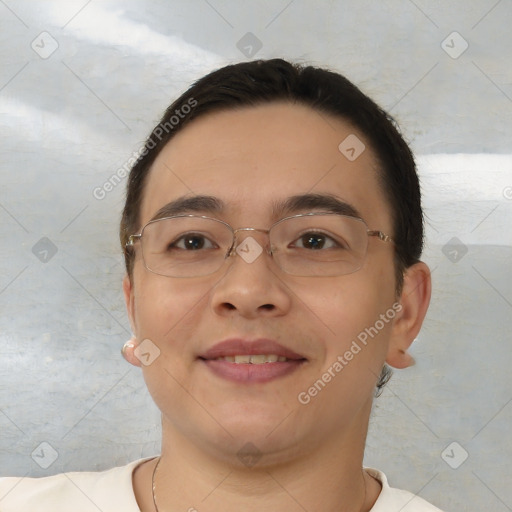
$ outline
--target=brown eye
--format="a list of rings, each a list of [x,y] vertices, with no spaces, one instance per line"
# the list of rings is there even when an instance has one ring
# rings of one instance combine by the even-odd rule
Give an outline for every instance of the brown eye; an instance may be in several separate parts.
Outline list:
[[[325,244],[325,237],[318,235],[306,235],[302,237],[301,236],[301,240],[303,247],[314,250],[322,249]]]
[[[194,251],[204,249],[210,249],[216,247],[210,240],[202,235],[196,234],[187,234],[182,236],[174,242],[169,245],[169,249],[179,249],[189,251]]]
[[[335,248],[339,248],[340,246],[334,239],[324,234],[320,233],[305,233],[298,238],[293,244],[294,248],[295,247],[316,251],[317,250]]]

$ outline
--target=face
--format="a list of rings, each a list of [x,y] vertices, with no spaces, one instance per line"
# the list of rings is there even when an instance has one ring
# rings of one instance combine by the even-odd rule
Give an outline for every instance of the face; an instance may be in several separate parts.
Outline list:
[[[374,389],[389,347],[393,323],[393,305],[396,300],[392,245],[369,236],[366,260],[358,272],[334,277],[296,277],[282,272],[266,251],[250,263],[235,253],[218,271],[205,277],[169,278],[147,271],[138,245],[132,280],[125,279],[125,290],[132,326],[138,341],[149,339],[161,353],[150,365],[141,365],[150,392],[163,415],[164,431],[191,440],[205,451],[231,457],[249,442],[260,451],[280,458],[317,449],[342,436],[365,430]],[[181,212],[214,217],[236,228],[251,227],[266,229],[286,215],[326,210],[321,204],[284,212],[274,207],[293,197],[314,194],[346,203],[359,213],[369,227],[392,235],[390,210],[377,179],[377,163],[363,136],[343,120],[328,117],[302,105],[270,104],[200,117],[175,136],[157,158],[147,179],[141,210],[141,227],[153,218],[160,209],[177,199],[210,196],[223,206],[219,209]],[[352,162],[337,147],[351,133],[365,143],[366,149]],[[228,356],[252,354],[285,356],[287,360],[257,364],[231,362]],[[265,248],[269,240],[264,232],[240,231],[240,243],[249,236]],[[365,329],[373,327],[372,335],[363,343]]]

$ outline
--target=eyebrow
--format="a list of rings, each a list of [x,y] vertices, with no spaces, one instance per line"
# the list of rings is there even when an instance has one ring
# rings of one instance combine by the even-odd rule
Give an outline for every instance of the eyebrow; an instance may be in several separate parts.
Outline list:
[[[272,217],[275,220],[291,215],[316,211],[339,214],[354,217],[361,218],[359,211],[352,205],[332,195],[326,194],[312,194],[309,193],[292,196],[283,200],[277,201],[272,203]],[[213,196],[201,195],[195,196],[184,196],[176,199],[168,203],[158,210],[151,219],[151,221],[167,217],[192,213],[215,214],[223,213],[226,209],[226,204],[221,200]]]
[[[273,214],[274,218],[301,213],[316,211],[339,214],[354,217],[361,218],[359,211],[352,205],[332,195],[326,194],[312,194],[308,193],[289,197],[285,200],[273,203]]]
[[[225,208],[224,203],[214,196],[198,195],[196,196],[184,196],[176,199],[168,203],[158,210],[151,219],[151,221],[167,217],[191,213],[202,213],[217,214],[222,212]]]

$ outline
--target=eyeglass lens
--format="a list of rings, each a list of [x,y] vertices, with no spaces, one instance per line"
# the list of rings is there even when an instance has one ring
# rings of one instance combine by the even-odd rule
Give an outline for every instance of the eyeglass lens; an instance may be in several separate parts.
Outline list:
[[[351,273],[359,269],[364,261],[368,245],[367,226],[361,219],[340,215],[323,214],[295,216],[284,219],[273,225],[266,240],[251,230],[235,233],[231,227],[222,221],[198,216],[186,216],[161,219],[151,222],[144,227],[141,240],[144,263],[149,270],[157,274],[172,277],[197,277],[212,274],[222,267],[234,246],[235,240],[238,245],[247,237],[257,238],[264,251],[271,253],[278,267],[286,273],[298,276],[333,276]]]

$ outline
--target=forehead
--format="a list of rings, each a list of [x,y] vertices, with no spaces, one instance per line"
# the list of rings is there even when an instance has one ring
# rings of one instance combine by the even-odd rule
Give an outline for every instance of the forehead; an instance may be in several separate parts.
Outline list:
[[[305,106],[291,103],[272,103],[259,106],[208,114],[193,121],[173,138],[157,157],[147,178],[141,210],[141,224],[148,222],[159,209],[178,198],[206,195],[218,198],[225,205],[222,213],[227,221],[240,225],[267,222],[271,220],[275,204],[284,202],[288,198],[305,194],[330,195],[354,207],[371,227],[378,224],[379,229],[390,229],[390,216],[382,188],[379,183],[377,162],[364,137],[347,122]]]

